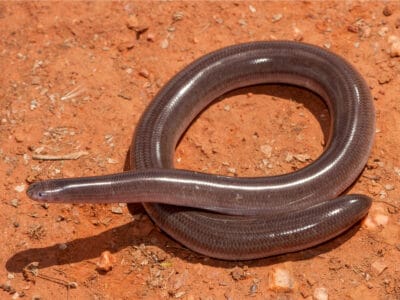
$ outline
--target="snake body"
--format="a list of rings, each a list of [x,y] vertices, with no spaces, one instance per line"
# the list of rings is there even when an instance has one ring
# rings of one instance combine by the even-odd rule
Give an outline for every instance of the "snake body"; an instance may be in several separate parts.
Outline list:
[[[260,258],[304,249],[324,242],[340,234],[351,227],[366,215],[371,204],[371,199],[363,195],[341,195],[358,177],[366,164],[372,145],[374,133],[374,109],[368,86],[356,70],[341,57],[319,47],[307,44],[287,41],[242,43],[221,49],[197,59],[172,78],[159,92],[144,112],[136,129],[131,148],[130,160],[134,170],[117,174],[92,177],[48,180],[31,184],[27,192],[31,198],[39,201],[93,203],[124,202],[142,202],[148,214],[161,229],[188,248],[211,257],[230,260],[240,260]],[[290,84],[308,89],[318,94],[327,104],[331,118],[331,134],[325,151],[318,159],[306,167],[291,173],[272,177],[236,178],[174,169],[173,157],[176,146],[181,136],[196,116],[218,97],[237,88],[266,83]]]

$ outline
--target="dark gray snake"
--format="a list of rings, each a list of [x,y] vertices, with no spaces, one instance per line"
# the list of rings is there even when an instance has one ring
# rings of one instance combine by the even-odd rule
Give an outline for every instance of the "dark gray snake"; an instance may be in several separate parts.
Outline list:
[[[372,200],[364,195],[350,195],[340,196],[357,178],[364,168],[371,149],[374,133],[374,109],[369,90],[364,80],[352,66],[340,57],[319,47],[295,42],[277,41],[247,43],[224,48],[206,55],[190,64],[175,76],[162,88],[144,113],[137,127],[131,149],[131,164],[135,170],[122,173],[95,177],[48,180],[31,184],[26,194],[33,199],[41,201],[79,203],[142,202],[148,214],[159,227],[182,244],[195,251],[211,257],[233,260],[255,259],[299,250],[319,244],[344,232],[366,215]],[[306,167],[290,174],[269,177],[235,178],[174,169],[173,158],[176,145],[183,133],[197,115],[219,96],[238,88],[265,83],[291,84],[311,90],[321,96],[327,104],[332,121],[330,138],[325,151],[318,159]]]

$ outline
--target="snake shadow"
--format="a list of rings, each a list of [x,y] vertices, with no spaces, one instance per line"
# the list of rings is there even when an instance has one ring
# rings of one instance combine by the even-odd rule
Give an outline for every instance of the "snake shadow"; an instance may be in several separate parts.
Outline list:
[[[135,221],[104,231],[96,235],[65,242],[64,247],[60,248],[59,244],[50,245],[46,247],[29,249],[18,252],[8,259],[6,263],[6,269],[10,272],[21,272],[25,266],[32,262],[39,262],[39,269],[59,265],[69,264],[97,258],[106,250],[116,253],[128,247],[142,245],[155,245],[173,257],[178,257],[190,263],[200,263],[219,267],[230,268],[242,263],[251,266],[265,266],[287,261],[306,260],[324,254],[342,245],[358,231],[360,224],[354,226],[338,237],[312,248],[296,252],[256,260],[239,262],[235,261],[227,261],[209,258],[193,252],[169,238],[166,234],[158,230],[146,215],[143,220]],[[303,105],[313,114],[320,124],[326,142],[329,138],[330,125],[329,120],[321,119],[321,114],[326,112],[326,107],[319,97],[311,92],[296,87],[281,85],[262,85],[241,89],[231,92],[216,100],[211,105],[228,97],[241,94],[267,94],[273,96],[295,101]],[[146,214],[142,204],[129,204],[128,208],[132,214]],[[126,156],[124,170],[130,169],[130,155],[129,150]],[[153,228],[144,234],[142,227]]]
[[[129,247],[139,246],[140,244],[155,246],[162,250],[171,257],[177,257],[189,263],[195,264],[199,263],[216,267],[225,268],[232,268],[237,265],[246,265],[250,267],[261,266],[267,266],[282,262],[306,260],[323,255],[338,247],[354,236],[360,227],[360,222],[341,235],[329,241],[314,247],[301,251],[260,259],[245,261],[226,261],[217,259],[213,259],[194,252],[177,243],[171,239],[164,233],[157,230],[152,230],[150,234],[144,236],[138,227],[142,222],[129,222],[129,223],[110,229],[93,236],[81,238],[66,242],[64,247],[60,248],[60,244],[54,244],[46,247],[29,249],[18,252],[6,261],[6,268],[8,272],[18,273],[22,272],[23,268],[32,262],[39,262],[39,269],[86,261],[93,259],[98,259],[102,252],[109,251],[112,253],[117,253]]]

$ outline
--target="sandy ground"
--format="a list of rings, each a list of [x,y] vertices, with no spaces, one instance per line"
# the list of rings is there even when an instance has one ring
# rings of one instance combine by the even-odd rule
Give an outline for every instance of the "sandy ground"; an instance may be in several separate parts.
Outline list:
[[[329,2],[163,2],[143,3],[111,2],[73,3],[0,3],[0,179],[0,229],[0,299],[55,299],[244,299],[400,299],[400,101],[400,52],[396,39],[400,38],[400,5],[395,2],[361,2],[351,1]],[[352,62],[369,83],[376,108],[377,127],[375,142],[367,167],[351,191],[371,196],[374,200],[369,216],[363,223],[336,239],[313,249],[266,259],[242,262],[226,262],[203,257],[179,245],[154,226],[139,204],[128,208],[124,205],[42,205],[28,199],[25,193],[28,183],[41,179],[106,174],[123,170],[134,129],[142,112],[162,85],[188,63],[210,51],[240,42],[276,39],[300,40],[327,48]],[[314,95],[301,89],[281,86],[262,86],[242,90],[228,95],[205,111],[185,135],[176,151],[176,167],[237,176],[259,176],[285,173],[303,167],[321,154],[329,127],[329,114],[322,102]],[[108,272],[97,269],[102,254],[114,268]],[[61,161],[47,160],[48,156],[62,157]]]

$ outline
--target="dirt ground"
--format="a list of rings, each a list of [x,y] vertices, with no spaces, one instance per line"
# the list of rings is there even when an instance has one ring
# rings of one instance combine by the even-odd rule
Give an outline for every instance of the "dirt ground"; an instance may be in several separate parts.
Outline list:
[[[177,2],[70,2],[52,3],[40,2],[0,3],[0,179],[0,229],[0,299],[156,299],[174,298],[190,299],[400,299],[400,84],[400,3],[342,1],[334,2]],[[366,220],[345,234],[323,245],[296,253],[246,262],[226,262],[203,257],[179,245],[154,226],[140,205],[76,205],[58,204],[42,205],[27,198],[25,191],[30,182],[42,179],[106,174],[123,171],[134,129],[142,112],[163,84],[186,65],[202,55],[218,48],[243,42],[276,39],[299,40],[321,46],[341,55],[353,64],[367,80],[374,98],[377,124],[375,143],[367,167],[351,191],[371,196],[375,200]],[[322,102],[311,93],[297,88],[281,86],[260,86],[231,93],[205,111],[184,136],[176,152],[176,167],[235,176],[259,176],[285,173],[303,167],[321,154],[329,128],[329,114]],[[111,266],[111,271],[100,270]]]

